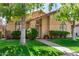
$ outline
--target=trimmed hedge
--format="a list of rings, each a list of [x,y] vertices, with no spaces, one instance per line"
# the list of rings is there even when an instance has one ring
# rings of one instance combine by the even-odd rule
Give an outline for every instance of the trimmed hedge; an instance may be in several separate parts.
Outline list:
[[[12,34],[12,38],[15,39],[20,39],[21,32],[19,31],[13,31]]]
[[[49,31],[49,34],[51,38],[66,38],[68,34],[71,34],[69,32],[65,31]]]
[[[36,39],[37,35],[38,35],[38,31],[34,28],[28,28],[30,29],[26,29],[26,33],[24,34],[26,34],[26,38],[31,39],[31,40]],[[13,31],[11,34],[13,39],[20,39],[21,31]]]
[[[26,46],[8,46],[10,47],[0,48],[0,56],[56,56],[63,55],[63,53],[61,52],[57,52],[53,50],[51,51],[39,49],[38,51],[36,50],[32,47],[33,48],[29,48]]]

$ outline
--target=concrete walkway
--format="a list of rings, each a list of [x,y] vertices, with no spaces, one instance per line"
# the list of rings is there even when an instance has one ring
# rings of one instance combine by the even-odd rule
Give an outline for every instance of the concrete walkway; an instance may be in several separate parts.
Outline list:
[[[57,49],[64,53],[64,56],[79,56],[79,53],[74,53],[74,51],[73,51],[68,48],[57,44],[46,40],[44,39],[37,39],[37,41],[39,41],[45,44]]]

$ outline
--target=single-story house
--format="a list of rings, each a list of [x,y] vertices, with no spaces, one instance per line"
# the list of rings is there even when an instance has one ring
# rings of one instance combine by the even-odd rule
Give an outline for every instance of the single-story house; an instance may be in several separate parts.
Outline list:
[[[67,23],[62,24],[61,21],[59,21],[55,20],[54,16],[53,16],[56,12],[56,11],[48,13],[47,14],[41,10],[37,11],[36,11],[32,13],[27,15],[26,18],[25,22],[26,20],[25,28],[30,28],[28,27],[32,28],[36,28],[37,29],[39,33],[38,38],[43,38],[44,35],[48,34],[50,30],[55,30],[66,31],[70,32],[70,35],[68,35],[70,38],[72,30],[71,31],[72,26],[71,28],[72,23],[69,21],[65,22]],[[20,29],[20,25],[19,22],[11,21],[9,22],[8,23],[6,27],[6,30],[11,32],[17,29]],[[64,28],[61,27],[64,26]]]

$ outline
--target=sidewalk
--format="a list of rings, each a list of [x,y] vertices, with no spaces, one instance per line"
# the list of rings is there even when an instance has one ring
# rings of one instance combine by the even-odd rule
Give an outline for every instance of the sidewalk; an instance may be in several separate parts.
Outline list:
[[[70,49],[65,47],[52,42],[48,41],[44,39],[37,39],[37,41],[39,41],[45,44],[57,49],[64,53],[64,56],[79,56],[79,53],[74,53],[74,51],[70,50]]]

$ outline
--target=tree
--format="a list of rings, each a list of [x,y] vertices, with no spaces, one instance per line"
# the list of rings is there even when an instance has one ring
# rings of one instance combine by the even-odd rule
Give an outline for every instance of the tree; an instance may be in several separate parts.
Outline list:
[[[5,17],[8,23],[10,20],[17,19],[14,21],[19,20],[21,21],[20,25],[21,23],[21,37],[20,41],[22,45],[24,45],[26,41],[25,36],[25,30],[24,26],[26,17],[26,14],[30,12],[30,13],[34,11],[34,9],[38,9],[42,7],[44,5],[40,3],[25,3],[27,4],[23,3],[2,3],[4,4],[0,4],[0,16],[4,18]]]
[[[72,4],[62,4],[62,5],[59,10],[58,9],[56,15],[55,13],[55,18],[60,21],[62,22],[71,21],[72,21],[72,30],[71,28],[72,32],[72,37],[74,41],[75,39],[75,30],[74,32],[75,26],[75,21],[79,20],[79,16],[78,18],[79,14],[78,15],[79,10],[79,6],[78,8],[79,4],[74,4],[70,3]]]
[[[4,4],[0,4],[0,17],[7,19],[7,22],[10,21],[12,15],[11,14],[11,5],[7,3],[2,3]],[[6,31],[6,26],[8,25],[4,26],[4,31],[3,29],[4,32],[4,36]]]
[[[29,3],[31,4],[27,3],[28,4],[22,3],[17,4],[19,3],[15,4],[14,5],[12,11],[13,9],[13,18],[16,17],[14,18],[19,17],[17,18],[22,20],[20,20],[21,24],[20,22],[21,26],[21,36],[20,41],[23,46],[26,42],[25,31],[24,23],[25,24],[26,24],[25,20],[27,19],[26,15],[27,15],[29,11],[30,13],[34,11],[35,7],[37,9],[42,7],[44,5],[39,3],[38,4],[34,3]]]
[[[54,3],[49,3],[48,8],[50,13],[50,11],[51,11],[53,6],[57,7],[55,6],[58,6]]]
[[[31,3],[23,4],[25,3],[21,4],[23,3],[19,4],[14,4],[14,6],[12,10],[14,11],[13,16],[15,17],[19,17],[20,20],[21,18],[21,37],[20,41],[22,45],[24,45],[26,41],[25,36],[25,28],[23,27],[25,23],[25,19],[27,18],[26,15],[26,13],[27,15],[29,11],[30,13],[34,11],[36,9],[37,10],[39,10],[43,9],[44,3]],[[51,10],[53,5],[53,3],[50,3],[48,7],[49,7],[49,10]]]
[[[16,20],[19,20],[21,25],[21,38],[20,41],[23,46],[26,43],[26,39],[25,39],[25,27],[24,27],[24,24],[25,24],[25,19],[27,19],[27,17],[26,16],[29,13],[33,12],[36,9],[39,10],[42,9],[44,4],[43,3],[27,3],[25,4],[25,3],[10,3],[10,4],[9,3],[0,4],[0,16],[5,17],[7,21],[7,22],[11,20],[15,20],[16,21]],[[49,4],[50,11],[52,8],[53,4],[51,3],[51,4]],[[16,19],[16,20],[15,20]]]

